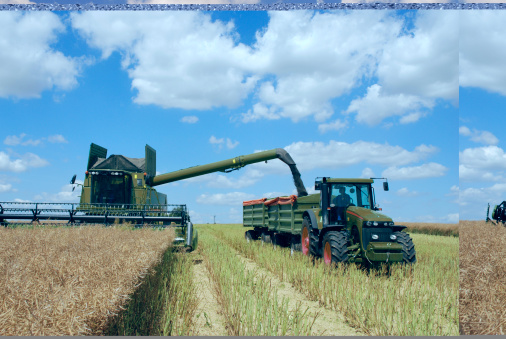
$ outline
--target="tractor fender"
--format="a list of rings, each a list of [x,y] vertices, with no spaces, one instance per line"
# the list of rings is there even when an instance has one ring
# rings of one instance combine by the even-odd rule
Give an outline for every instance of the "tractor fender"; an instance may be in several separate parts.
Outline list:
[[[311,210],[306,210],[303,214],[303,218],[307,216],[309,219],[311,223],[311,227],[314,232],[319,233],[317,220],[316,217],[315,213]]]

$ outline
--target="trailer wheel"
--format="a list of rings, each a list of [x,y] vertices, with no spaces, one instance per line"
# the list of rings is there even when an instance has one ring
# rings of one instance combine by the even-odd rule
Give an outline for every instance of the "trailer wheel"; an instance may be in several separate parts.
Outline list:
[[[266,232],[262,232],[261,236],[261,240],[263,246],[265,244],[270,244],[271,242],[271,238],[270,234]]]
[[[347,246],[348,242],[348,233],[345,231],[336,232],[338,231],[330,231],[325,234],[323,241],[323,256],[325,264],[330,265],[331,263],[346,262],[348,259],[348,250]]]
[[[416,262],[416,254],[415,250],[414,245],[411,238],[408,233],[402,232],[396,232],[392,233],[397,237],[397,243],[398,243],[402,245],[403,261],[404,264],[412,264]]]
[[[248,243],[249,243],[257,239],[257,237],[254,231],[250,230],[249,230],[245,232],[245,238]]]
[[[301,252],[302,250],[302,246],[300,237],[295,235],[292,235],[291,240],[291,246],[290,251],[291,249],[290,255],[293,256],[294,254],[294,252]]]

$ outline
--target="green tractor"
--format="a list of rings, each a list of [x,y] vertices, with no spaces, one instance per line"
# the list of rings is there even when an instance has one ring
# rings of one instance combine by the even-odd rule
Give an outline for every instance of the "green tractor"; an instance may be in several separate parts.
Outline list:
[[[505,227],[506,221],[506,201],[503,201],[500,205],[495,205],[492,214],[492,220],[489,216],[490,204],[488,204],[486,222],[491,222],[497,225],[500,221]],[[492,221],[495,220],[496,222]]]
[[[407,226],[396,225],[391,218],[381,213],[374,197],[373,179],[339,179],[323,177],[315,179],[315,187],[320,193],[300,197],[293,196],[289,198],[282,197],[269,200],[265,199],[243,202],[243,222],[245,227],[254,227],[244,235],[248,241],[260,238],[263,243],[272,243],[275,247],[279,245],[290,245],[292,251],[301,251],[305,255],[321,256],[326,264],[345,262],[356,262],[371,266],[381,263],[399,263],[412,264],[416,262],[416,252],[411,237],[403,231]],[[388,182],[385,180],[383,187],[388,191]]]

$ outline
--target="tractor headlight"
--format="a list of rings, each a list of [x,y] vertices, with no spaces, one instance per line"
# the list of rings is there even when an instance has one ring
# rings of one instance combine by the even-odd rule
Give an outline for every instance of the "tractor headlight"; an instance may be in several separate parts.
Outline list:
[[[380,237],[376,234],[372,234],[372,239],[374,240],[378,240],[379,238]]]
[[[379,224],[379,223],[375,221],[374,223],[373,221],[373,226],[378,226]]]
[[[394,226],[394,222],[390,222],[389,225],[390,226]]]
[[[393,234],[391,235],[390,236],[391,241],[392,240],[396,240],[397,238],[397,236]]]
[[[367,225],[365,226],[371,226],[372,224],[372,222],[371,221],[367,221],[365,224]]]

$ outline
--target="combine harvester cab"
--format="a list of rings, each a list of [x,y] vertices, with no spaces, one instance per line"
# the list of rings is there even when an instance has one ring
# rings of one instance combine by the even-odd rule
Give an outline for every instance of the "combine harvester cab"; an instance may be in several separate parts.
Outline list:
[[[416,255],[414,245],[410,236],[402,231],[406,226],[397,225],[387,216],[381,213],[374,199],[373,179],[348,179],[316,178],[315,187],[321,193],[300,197],[293,196],[270,199],[262,199],[243,202],[243,225],[254,229],[246,232],[245,237],[247,241],[259,239],[264,243],[271,243],[275,246],[291,245],[292,251],[301,251],[305,254],[323,258],[326,264],[345,262],[356,262],[368,265],[397,262],[411,264],[416,262]],[[383,187],[388,191],[388,182],[385,181]]]

